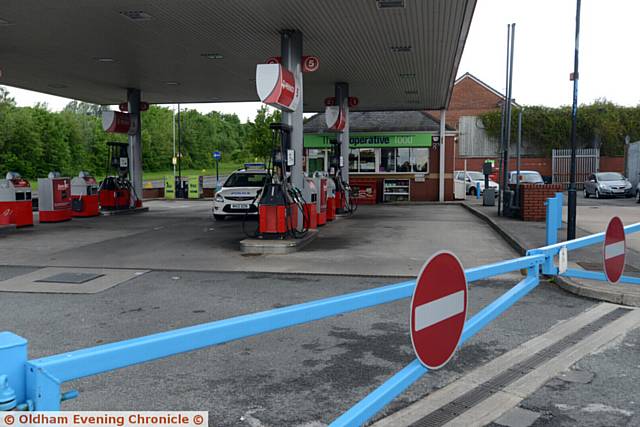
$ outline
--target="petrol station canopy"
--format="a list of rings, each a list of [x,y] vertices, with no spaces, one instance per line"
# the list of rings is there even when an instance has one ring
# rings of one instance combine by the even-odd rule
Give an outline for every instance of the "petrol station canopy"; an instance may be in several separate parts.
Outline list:
[[[359,98],[360,104],[352,110],[437,110],[447,106],[475,6],[476,0],[203,0],[199,1],[155,0],[61,0],[55,1],[22,0],[4,2],[0,14],[0,83],[100,104],[116,104],[126,100],[126,88],[141,89],[143,100],[150,103],[258,101],[255,85],[255,65],[280,54],[280,31],[299,30],[303,35],[304,54],[320,58],[320,70],[304,75],[304,110],[308,112],[324,111],[324,99],[334,95],[334,82],[349,82],[351,95]]]

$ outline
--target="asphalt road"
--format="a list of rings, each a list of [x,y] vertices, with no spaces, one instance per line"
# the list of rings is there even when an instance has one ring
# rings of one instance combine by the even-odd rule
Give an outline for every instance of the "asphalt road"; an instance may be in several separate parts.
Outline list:
[[[236,252],[239,221],[216,223],[207,217],[210,203],[158,202],[149,214],[132,217],[113,217],[38,226],[0,237],[0,281],[28,273],[44,265],[91,265],[125,267],[132,262],[151,271],[98,294],[48,294],[0,293],[0,329],[12,331],[29,339],[30,358],[35,358],[374,287],[400,280],[379,277],[383,271],[415,271],[432,251],[447,247],[459,253],[467,267],[510,258],[516,255],[487,228],[458,206],[394,206],[363,209],[355,219],[338,221],[323,230],[327,237],[296,257],[240,257]],[[347,314],[65,384],[62,390],[79,389],[80,398],[63,404],[63,409],[106,410],[160,409],[208,410],[211,426],[325,426],[413,359],[408,330],[408,299],[361,311]],[[600,352],[584,358],[572,368],[594,373],[591,381],[580,384],[554,379],[520,405],[539,414],[538,426],[637,425],[638,401],[629,397],[638,393],[638,329]],[[473,369],[547,331],[551,327],[592,307],[597,303],[568,294],[545,282],[466,344],[443,370],[429,373],[386,408],[378,417],[394,412],[463,376]],[[471,285],[469,302],[472,314],[498,297],[519,279],[517,275]],[[232,265],[236,257],[242,262],[237,271],[219,272],[218,267]],[[269,265],[282,271],[276,274],[248,269]],[[337,272],[331,265],[340,267],[342,276],[320,274]],[[30,266],[15,266],[17,260],[26,260]]]
[[[407,332],[408,299],[374,308],[125,369],[67,384],[64,389],[77,388],[81,397],[63,405],[63,409],[106,410],[164,410],[173,408],[210,411],[210,426],[245,426],[322,425],[329,422],[414,358]],[[31,358],[134,337],[386,284],[388,280],[371,278],[268,274],[154,271],[96,295],[1,294],[0,325],[28,338]],[[551,326],[592,306],[594,302],[566,294],[549,284],[543,284],[465,345],[445,369],[427,375],[385,410],[391,413],[459,377],[470,370],[547,330]],[[637,372],[637,358],[623,355],[615,359],[594,356],[588,368],[604,380],[621,372]],[[581,397],[586,401],[625,408],[617,399],[634,392],[637,382],[630,381],[598,389]],[[474,284],[470,291],[470,304],[473,313],[504,292],[513,283],[496,281]],[[537,407],[549,408],[546,418],[550,425],[583,425],[567,423],[567,414],[559,412],[555,395],[542,391],[534,397]],[[0,272],[1,279],[29,272],[25,268],[2,267]],[[610,420],[610,413],[590,413],[594,419]],[[624,411],[616,420],[630,420]],[[635,334],[630,343],[638,343]]]

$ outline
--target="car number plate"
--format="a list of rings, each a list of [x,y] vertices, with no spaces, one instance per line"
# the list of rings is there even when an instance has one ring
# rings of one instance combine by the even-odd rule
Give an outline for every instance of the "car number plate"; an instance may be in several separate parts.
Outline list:
[[[244,210],[249,209],[249,205],[243,204],[231,204],[231,208],[234,209],[242,209]]]

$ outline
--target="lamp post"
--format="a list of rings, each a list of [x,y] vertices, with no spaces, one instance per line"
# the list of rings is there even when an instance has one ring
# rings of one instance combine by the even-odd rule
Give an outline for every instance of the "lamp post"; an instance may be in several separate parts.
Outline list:
[[[580,14],[581,6],[581,0],[577,0],[576,13],[574,63],[574,70],[571,76],[571,80],[573,80],[573,95],[572,114],[571,137],[571,152],[570,175],[570,182],[568,192],[567,240],[575,239],[576,235],[576,221],[577,205],[576,182],[576,154],[577,144],[576,140],[577,126],[578,92],[578,87],[579,73],[578,69],[579,47]]]

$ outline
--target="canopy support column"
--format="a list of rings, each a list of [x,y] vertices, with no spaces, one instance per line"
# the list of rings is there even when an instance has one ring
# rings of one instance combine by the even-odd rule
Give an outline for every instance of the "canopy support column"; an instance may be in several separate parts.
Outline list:
[[[440,118],[439,153],[439,201],[444,203],[445,199],[445,146],[446,114],[446,110],[442,109],[440,114]]]
[[[130,115],[131,125],[128,134],[129,173],[131,182],[137,199],[142,200],[143,184],[142,152],[141,131],[140,109],[141,93],[139,89],[128,88],[127,92],[128,110]]]
[[[342,180],[347,183],[349,182],[349,166],[348,162],[349,156],[349,143],[350,139],[349,130],[349,84],[342,82],[335,84],[335,91],[336,105],[340,106],[343,111],[344,111],[346,124],[343,132],[337,134],[337,140],[340,146],[340,154],[343,160],[343,166],[341,169]]]

